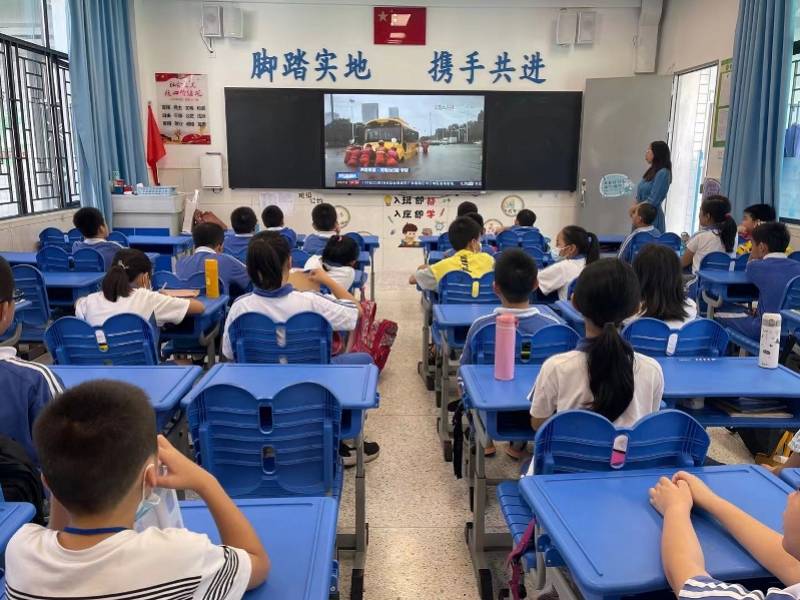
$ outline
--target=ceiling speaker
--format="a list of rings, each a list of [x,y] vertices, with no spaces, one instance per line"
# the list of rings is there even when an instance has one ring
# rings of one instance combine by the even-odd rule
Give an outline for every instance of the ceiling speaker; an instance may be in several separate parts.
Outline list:
[[[213,37],[217,38],[222,37],[222,8],[217,5],[210,5],[204,4],[202,8],[202,23],[203,35],[206,37]]]

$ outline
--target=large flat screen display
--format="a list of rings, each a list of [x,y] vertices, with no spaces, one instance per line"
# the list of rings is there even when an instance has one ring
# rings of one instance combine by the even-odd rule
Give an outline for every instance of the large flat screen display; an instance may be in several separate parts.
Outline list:
[[[414,190],[456,189],[475,190],[483,188],[484,122],[484,95],[325,93],[324,98],[324,139],[325,187],[345,189],[389,189]]]

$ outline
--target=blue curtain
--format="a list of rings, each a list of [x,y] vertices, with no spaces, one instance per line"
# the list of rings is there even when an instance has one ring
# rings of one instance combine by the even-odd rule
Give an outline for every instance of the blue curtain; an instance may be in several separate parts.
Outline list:
[[[730,109],[722,176],[722,190],[731,200],[734,219],[741,217],[743,209],[750,204],[763,202],[777,207],[783,152],[793,40],[793,0],[740,0],[733,56]]]
[[[131,13],[133,3],[126,0],[69,0],[68,5],[70,28],[70,69],[74,127],[76,134],[79,168],[81,205],[98,207],[105,215],[107,222],[111,225],[111,202],[109,181],[115,170],[129,183],[148,182],[139,106],[132,38],[133,17]]]

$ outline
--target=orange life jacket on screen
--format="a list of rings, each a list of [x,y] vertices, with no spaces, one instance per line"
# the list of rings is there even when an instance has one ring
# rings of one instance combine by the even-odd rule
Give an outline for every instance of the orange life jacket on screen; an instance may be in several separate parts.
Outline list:
[[[362,167],[368,166],[370,162],[371,153],[369,149],[364,149],[360,151],[359,161]]]
[[[390,148],[387,154],[387,158],[386,162],[387,166],[396,166],[398,163],[398,154],[394,148]]]
[[[380,147],[376,150],[375,159],[375,165],[378,166],[384,165],[386,161],[386,152],[384,148]]]

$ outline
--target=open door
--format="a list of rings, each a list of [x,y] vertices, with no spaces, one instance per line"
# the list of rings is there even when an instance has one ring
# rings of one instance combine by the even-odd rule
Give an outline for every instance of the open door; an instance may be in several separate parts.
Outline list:
[[[583,108],[579,173],[578,224],[597,234],[624,234],[630,231],[628,209],[634,200],[634,195],[616,198],[603,198],[599,191],[600,180],[605,174],[618,173],[627,175],[636,186],[647,167],[643,156],[652,140],[668,140],[669,123],[673,80],[672,76],[638,76],[634,77],[587,79],[583,102]]]

